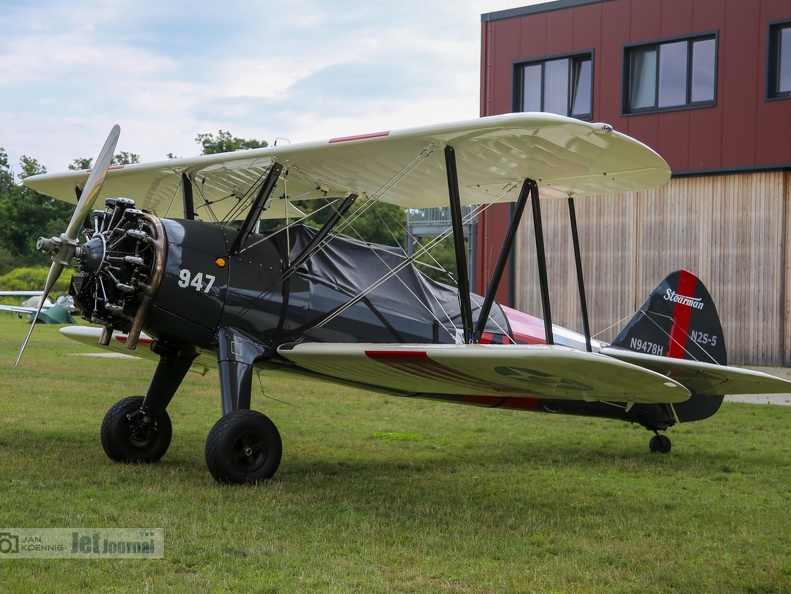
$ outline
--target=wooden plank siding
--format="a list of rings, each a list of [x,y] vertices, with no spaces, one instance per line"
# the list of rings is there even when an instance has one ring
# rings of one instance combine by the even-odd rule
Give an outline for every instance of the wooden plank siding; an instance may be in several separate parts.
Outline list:
[[[791,173],[785,171],[672,179],[666,186],[649,192],[576,199],[576,205],[592,334],[603,341],[610,341],[667,273],[682,267],[696,274],[710,290],[723,324],[730,362],[760,365],[791,365],[791,314],[788,297],[791,284],[789,244],[788,239]],[[546,243],[553,322],[580,332],[582,327],[566,200],[542,200],[542,216]],[[532,218],[527,212],[517,240],[514,270],[514,306],[523,311],[542,316]]]

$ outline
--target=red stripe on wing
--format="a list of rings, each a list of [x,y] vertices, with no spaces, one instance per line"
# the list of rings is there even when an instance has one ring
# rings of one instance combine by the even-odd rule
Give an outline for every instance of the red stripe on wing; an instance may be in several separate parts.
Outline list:
[[[476,390],[496,391],[505,394],[523,394],[529,390],[510,387],[487,381],[452,368],[431,359],[426,351],[407,351],[365,350],[366,356],[399,371],[414,376],[434,381],[438,381],[469,389],[474,394]]]
[[[390,133],[390,131],[382,131],[384,132],[379,132],[360,135],[344,137],[334,138],[329,140],[329,144],[351,141],[368,139],[388,136]]]

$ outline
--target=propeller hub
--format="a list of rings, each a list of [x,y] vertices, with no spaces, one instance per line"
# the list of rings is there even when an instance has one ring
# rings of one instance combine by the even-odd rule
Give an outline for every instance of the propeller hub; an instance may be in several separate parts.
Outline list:
[[[79,247],[75,255],[80,262],[80,270],[91,273],[97,273],[101,268],[105,261],[106,245],[104,236],[100,234],[96,234],[87,242]]]
[[[50,237],[52,238],[39,237],[36,243],[36,249],[51,257],[53,263],[64,266],[68,266],[78,247],[77,241],[66,236],[66,234],[63,234],[59,237]]]

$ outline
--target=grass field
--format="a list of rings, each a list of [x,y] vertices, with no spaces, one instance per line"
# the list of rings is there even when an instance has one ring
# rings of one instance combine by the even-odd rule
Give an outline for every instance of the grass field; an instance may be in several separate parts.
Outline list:
[[[791,407],[726,403],[712,420],[671,429],[674,450],[667,456],[649,454],[645,429],[615,422],[471,408],[368,394],[316,383],[262,380],[267,394],[253,393],[253,407],[269,415],[280,429],[285,447],[281,468],[270,484],[254,487],[217,486],[203,461],[204,439],[219,415],[217,375],[189,376],[169,408],[175,431],[171,448],[160,464],[127,467],[107,460],[97,435],[105,411],[120,397],[144,392],[154,365],[139,360],[119,361],[66,355],[88,350],[59,337],[55,327],[39,326],[19,370],[10,369],[27,325],[9,316],[0,316],[0,524],[7,527],[163,527],[166,556],[152,560],[0,559],[0,583],[4,592],[292,592],[296,591],[427,592],[791,592]]]

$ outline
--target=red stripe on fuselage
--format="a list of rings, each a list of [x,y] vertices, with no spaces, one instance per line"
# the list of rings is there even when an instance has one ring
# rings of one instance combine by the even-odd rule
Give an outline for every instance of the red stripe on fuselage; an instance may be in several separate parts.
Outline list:
[[[671,329],[671,335],[668,353],[668,357],[683,359],[686,345],[691,317],[693,308],[691,306],[676,302],[674,309],[673,325]],[[696,277],[687,271],[680,271],[677,290],[677,294],[684,297],[694,298],[694,294],[696,281]]]

